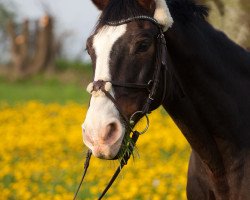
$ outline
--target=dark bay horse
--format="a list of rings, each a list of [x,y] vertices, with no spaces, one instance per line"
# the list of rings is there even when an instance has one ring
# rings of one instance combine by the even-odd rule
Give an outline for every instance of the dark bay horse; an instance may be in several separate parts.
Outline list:
[[[148,92],[143,89],[119,86],[111,83],[135,83],[139,85],[153,79],[157,49],[158,27],[149,20],[145,20],[145,16],[155,19],[163,27],[167,50],[165,54],[168,69],[165,82],[163,72],[159,79],[159,86],[150,106],[150,111],[155,109],[162,104],[184,135],[192,147],[192,152],[189,165],[187,189],[187,199],[192,200],[245,200],[250,199],[250,53],[233,42],[223,33],[213,28],[206,20],[208,9],[204,6],[198,5],[192,0],[130,0],[91,0],[102,12],[94,33],[90,36],[87,42],[87,49],[92,59],[94,71],[94,82],[87,88],[92,94],[90,105],[83,127],[83,136],[85,144],[90,148],[95,156],[104,159],[116,159],[128,130],[120,116],[122,112],[128,120],[137,110],[142,110],[148,97]],[[144,20],[127,20],[137,18],[144,15]],[[113,98],[113,102],[107,97],[106,92]]]

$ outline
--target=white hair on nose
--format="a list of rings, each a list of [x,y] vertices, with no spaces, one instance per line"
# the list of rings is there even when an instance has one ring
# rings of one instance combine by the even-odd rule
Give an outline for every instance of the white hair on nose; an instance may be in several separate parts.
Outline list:
[[[173,22],[174,22],[169,10],[169,9],[165,0],[155,0],[156,5],[155,14],[154,12],[154,17],[158,22],[160,24],[163,26],[163,31],[167,31],[169,27],[170,28],[172,26]]]
[[[104,87],[104,89],[110,93],[114,98],[114,92],[112,87],[112,83],[107,82],[111,80],[110,65],[110,58],[113,47],[117,40],[122,37],[125,33],[127,29],[127,25],[124,25],[117,26],[105,26],[99,30],[97,34],[93,37],[93,47],[95,51],[96,59],[95,73],[94,77],[94,81],[102,80],[107,81]],[[93,140],[97,141],[99,137],[99,133],[95,130],[100,130],[108,123],[108,119],[119,119],[119,115],[118,111],[112,102],[101,90],[93,91],[94,84],[90,83],[87,88],[87,91],[92,94],[91,100],[90,101],[90,105],[83,126],[84,129],[88,130],[93,138]],[[120,134],[124,135],[124,131]]]
[[[105,81],[109,81],[111,77],[110,72],[109,66],[110,60],[110,56],[113,46],[118,39],[123,35],[125,34],[127,25],[125,23],[124,25],[116,26],[104,26],[94,37],[93,44],[94,50],[95,48],[96,60],[96,69],[95,74],[94,81],[102,80]]]
[[[123,137],[125,133],[125,128],[120,122],[120,118],[119,113],[117,109],[113,103],[101,90],[95,91],[94,88],[95,83],[90,83],[86,90],[92,94],[90,102],[89,108],[87,112],[85,120],[82,126],[83,130],[83,141],[92,151],[98,155],[101,153],[105,153],[105,155],[109,155],[111,153],[117,153],[122,142]],[[100,29],[93,39],[93,47],[95,51],[96,59],[95,73],[94,77],[94,81],[106,81],[103,89],[107,91],[114,97],[114,92],[112,88],[112,84],[108,81],[111,81],[110,64],[110,58],[113,47],[119,38],[120,38],[126,33],[127,25],[124,24],[116,27],[112,26],[106,26]],[[105,131],[110,123],[116,123],[116,130],[115,136],[116,140],[117,140],[115,144],[108,144],[106,145],[102,143],[104,135],[109,133]]]

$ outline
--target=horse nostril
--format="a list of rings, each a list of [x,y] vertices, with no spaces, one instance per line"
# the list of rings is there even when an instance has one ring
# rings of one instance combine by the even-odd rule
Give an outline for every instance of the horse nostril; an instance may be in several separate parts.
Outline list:
[[[118,124],[115,122],[108,124],[106,128],[105,132],[103,136],[103,140],[106,141],[111,141],[115,139],[117,135],[118,129]]]

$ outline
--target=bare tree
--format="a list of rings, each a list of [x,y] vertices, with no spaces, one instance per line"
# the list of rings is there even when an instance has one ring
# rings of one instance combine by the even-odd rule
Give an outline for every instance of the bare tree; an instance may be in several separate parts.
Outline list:
[[[14,20],[15,16],[14,11],[13,13],[14,8],[12,7],[14,7],[11,3],[11,1],[6,1],[0,0],[0,63],[4,60],[7,54],[6,52],[7,46],[7,38],[6,25],[9,19],[10,19]]]
[[[24,21],[22,25],[22,29],[20,34],[17,34],[15,30],[15,24],[11,21],[9,22],[8,27],[8,31],[11,43],[11,58],[13,66],[12,74],[14,78],[23,78],[44,71],[49,71],[53,70],[55,58],[55,47],[53,25],[53,17],[49,16],[50,15],[46,15],[36,22],[34,33],[30,33],[29,26],[30,22],[27,20]]]

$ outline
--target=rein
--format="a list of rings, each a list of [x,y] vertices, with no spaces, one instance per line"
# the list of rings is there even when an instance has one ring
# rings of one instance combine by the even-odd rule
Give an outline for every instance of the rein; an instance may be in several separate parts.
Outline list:
[[[103,94],[109,99],[113,102],[126,126],[127,130],[129,130],[132,134],[131,139],[133,144],[126,144],[127,148],[129,149],[129,153],[124,154],[121,160],[121,163],[114,174],[110,180],[108,184],[98,199],[101,200],[105,195],[114,182],[124,166],[126,165],[131,156],[137,141],[140,135],[146,132],[149,126],[149,120],[147,115],[151,112],[150,106],[154,100],[157,91],[159,87],[160,78],[163,74],[164,87],[162,96],[161,103],[165,100],[166,96],[166,86],[167,66],[166,43],[162,28],[158,22],[154,18],[147,16],[139,16],[130,18],[116,22],[107,22],[106,24],[110,26],[117,26],[128,23],[134,21],[143,20],[151,22],[158,27],[159,31],[157,38],[157,48],[154,74],[152,80],[145,84],[131,83],[124,83],[112,81],[108,81],[100,80],[90,83],[87,90],[94,96],[101,92]],[[143,89],[149,93],[148,97],[141,111],[137,111],[131,116],[129,120],[127,118],[112,95],[110,93],[111,86],[117,87],[121,87],[137,89]],[[135,120],[134,118],[138,115],[142,117],[146,117],[147,122],[147,126],[142,132],[134,131],[133,128],[135,125]],[[76,192],[73,200],[76,200],[79,191],[86,175],[92,153],[91,150],[88,150],[84,166],[84,170],[82,178],[79,186]]]

